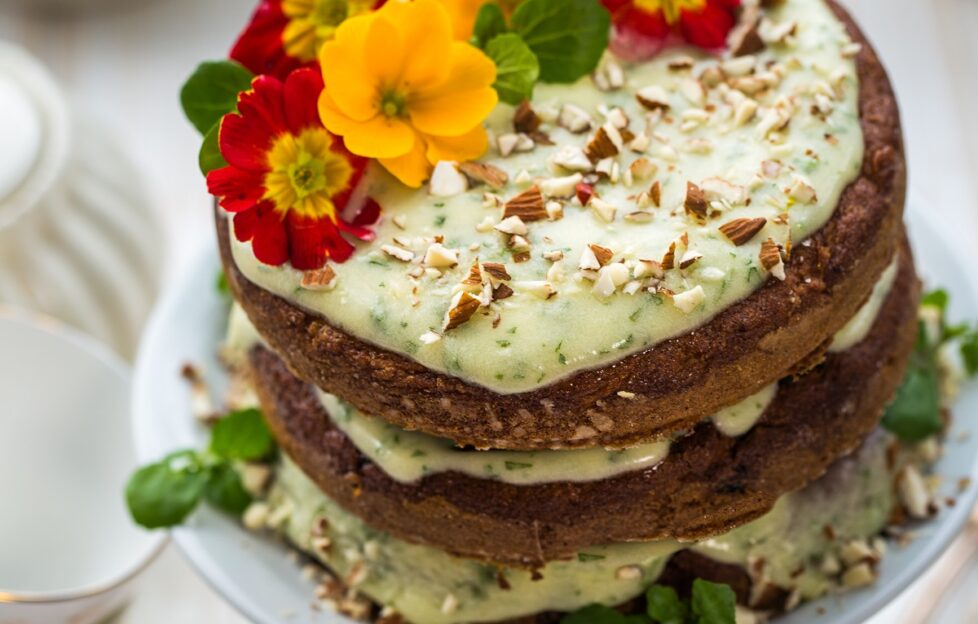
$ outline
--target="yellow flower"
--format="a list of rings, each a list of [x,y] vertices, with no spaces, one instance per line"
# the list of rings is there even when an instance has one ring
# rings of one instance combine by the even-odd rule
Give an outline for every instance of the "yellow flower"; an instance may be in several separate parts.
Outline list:
[[[339,24],[350,17],[371,11],[377,0],[282,0],[281,9],[288,22],[282,34],[283,46],[287,54],[304,62],[315,60],[317,51],[324,42],[332,38]]]
[[[482,156],[488,144],[482,123],[499,101],[493,85],[496,75],[495,64],[481,51],[467,43],[455,41],[449,14],[436,0],[416,0],[412,2],[390,1],[376,12],[349,19],[337,29],[334,39],[323,45],[320,56],[325,85],[319,101],[319,114],[328,131],[344,137],[347,148],[355,154],[377,160],[407,186],[418,187],[428,178],[435,163],[442,160],[466,161]]]
[[[448,11],[451,21],[455,38],[459,40],[466,41],[471,37],[476,18],[480,9],[486,2],[486,0],[438,0]]]

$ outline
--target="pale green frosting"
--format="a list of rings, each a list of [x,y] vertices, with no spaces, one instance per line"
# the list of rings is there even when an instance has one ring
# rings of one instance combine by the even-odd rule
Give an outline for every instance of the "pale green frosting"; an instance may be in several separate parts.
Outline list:
[[[731,532],[693,545],[670,541],[606,545],[589,548],[570,561],[550,562],[538,571],[543,577],[534,581],[526,570],[501,569],[472,560],[455,557],[435,548],[405,542],[371,528],[328,498],[289,459],[283,459],[269,501],[273,507],[291,511],[280,529],[300,548],[313,554],[343,578],[362,577],[356,588],[380,604],[392,606],[410,622],[433,624],[495,621],[548,610],[570,611],[592,603],[615,605],[637,596],[656,580],[671,554],[689,546],[713,559],[743,565],[763,557],[766,578],[782,587],[797,588],[804,599],[824,594],[832,584],[820,567],[821,557],[849,539],[873,537],[885,524],[894,499],[885,454],[888,438],[879,435],[856,462],[848,461],[825,481],[781,498],[770,513]],[[321,536],[329,538],[329,546],[316,548],[313,539],[322,518],[326,527]],[[828,540],[823,527],[831,525],[839,541]],[[510,589],[501,588],[496,574],[502,573]]]
[[[805,240],[831,217],[842,191],[860,171],[864,144],[858,118],[858,85],[848,34],[822,0],[793,0],[768,14],[775,26],[798,24],[788,44],[773,42],[759,55],[753,77],[771,81],[774,87],[755,98],[760,107],[754,117],[740,126],[735,119],[741,100],[730,87],[711,88],[701,103],[690,80],[718,60],[692,50],[668,52],[644,64],[625,68],[625,87],[601,92],[588,77],[571,86],[538,85],[532,105],[548,120],[565,104],[579,106],[599,125],[606,123],[601,111],[620,106],[629,119],[629,131],[650,140],[642,155],[625,146],[615,160],[621,176],[640,155],[658,169],[649,179],[597,184],[601,200],[618,210],[612,222],[570,200],[563,200],[563,219],[527,223],[531,260],[514,262],[504,234],[479,226],[488,216],[490,224],[501,221],[502,207],[483,207],[484,185],[449,197],[430,196],[428,188],[409,190],[376,168],[368,177],[369,191],[385,209],[375,242],[358,245],[357,253],[346,263],[331,265],[337,275],[332,290],[306,290],[299,286],[303,274],[291,268],[260,265],[247,244],[232,243],[236,265],[251,281],[305,308],[322,314],[330,323],[363,340],[415,359],[422,365],[504,393],[522,392],[549,384],[576,371],[602,365],[696,328],[761,286],[769,276],[757,260],[761,243],[769,237],[783,246]],[[685,269],[670,269],[661,285],[640,278],[633,295],[621,285],[609,297],[593,292],[594,283],[577,270],[587,244],[606,246],[625,262],[633,280],[636,260],[658,260],[685,232],[690,243],[678,247],[676,258],[702,256]],[[550,120],[541,128],[557,144],[503,157],[495,148],[484,158],[509,174],[509,184],[497,193],[504,201],[523,191],[532,180],[541,184],[568,173],[550,163],[560,148],[586,146],[595,130],[576,135]],[[443,332],[445,313],[459,284],[476,258],[483,262],[505,262],[514,296],[492,304],[455,329]],[[683,211],[687,181],[711,189],[719,178],[739,189],[725,200],[716,199],[710,208],[723,214],[701,226]],[[766,217],[768,225],[748,243],[735,247],[717,228],[732,219]],[[647,111],[636,101],[636,91],[655,85],[664,88],[671,108],[665,119],[647,121]],[[420,262],[436,236],[444,236],[444,246],[457,252],[457,266],[424,272]],[[651,221],[625,220],[624,215],[637,210],[653,179],[661,183],[661,208],[650,207]],[[493,139],[511,132],[513,109],[502,104],[487,122]],[[401,262],[383,251],[383,245],[395,245],[395,238],[415,256],[412,263]],[[697,59],[693,71],[670,71],[668,63],[688,54]],[[787,127],[767,134],[779,110],[793,110]],[[542,254],[559,250],[565,253],[558,269]],[[557,292],[549,299],[539,297],[544,281]],[[779,161],[783,167],[762,173],[763,161]],[[785,213],[790,226],[774,222]]]

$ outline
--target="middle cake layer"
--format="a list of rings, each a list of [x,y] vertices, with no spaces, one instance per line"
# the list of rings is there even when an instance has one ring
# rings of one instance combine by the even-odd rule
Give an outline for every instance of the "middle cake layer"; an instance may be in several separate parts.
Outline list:
[[[798,489],[822,474],[833,461],[853,450],[874,427],[900,381],[915,337],[918,287],[908,250],[901,252],[895,283],[865,338],[845,350],[829,352],[824,363],[798,379],[786,378],[755,426],[741,436],[724,435],[711,421],[698,424],[689,434],[672,442],[667,458],[653,465],[604,479],[515,484],[453,470],[428,474],[412,482],[398,481],[367,456],[334,423],[315,389],[295,378],[276,355],[263,346],[254,348],[250,357],[256,385],[268,421],[283,449],[329,496],[373,526],[410,541],[435,545],[452,553],[515,565],[536,566],[552,560],[570,557],[583,548],[602,543],[669,538],[697,539],[727,530],[766,513],[781,494]]]

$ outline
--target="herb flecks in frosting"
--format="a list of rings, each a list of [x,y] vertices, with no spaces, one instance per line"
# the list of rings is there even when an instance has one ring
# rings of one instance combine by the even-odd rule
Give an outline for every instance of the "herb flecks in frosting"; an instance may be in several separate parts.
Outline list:
[[[754,55],[717,58],[688,50],[668,52],[648,62],[599,72],[619,87],[603,90],[591,77],[568,86],[538,85],[532,103],[520,113],[502,104],[489,116],[488,129],[492,150],[481,163],[492,167],[492,185],[458,166],[448,194],[406,189],[375,166],[364,183],[385,208],[386,219],[377,227],[378,239],[336,270],[338,286],[325,293],[300,290],[296,271],[257,266],[246,246],[233,245],[235,261],[249,279],[303,307],[323,314],[331,323],[367,341],[410,356],[426,366],[505,393],[529,391],[580,370],[605,364],[697,327],[758,288],[771,276],[783,278],[792,246],[802,243],[831,217],[842,191],[861,169],[863,142],[858,116],[858,87],[851,39],[822,0],[793,0],[767,14],[765,29],[791,24],[790,35],[766,38],[766,48]],[[503,264],[511,279],[488,283],[494,291],[463,284],[475,262]],[[735,236],[738,246],[720,228],[740,218],[764,227]],[[612,253],[608,263],[580,264],[592,244]],[[460,302],[465,322],[445,322]]]

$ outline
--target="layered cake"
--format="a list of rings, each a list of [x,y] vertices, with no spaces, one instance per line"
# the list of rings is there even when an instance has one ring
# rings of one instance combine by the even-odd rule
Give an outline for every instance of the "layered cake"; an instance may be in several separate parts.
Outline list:
[[[906,176],[899,114],[885,71],[853,20],[832,0],[773,0],[444,2],[284,2],[264,1],[222,72],[246,85],[223,119],[187,111],[207,136],[200,159],[217,202],[215,220],[224,271],[234,299],[227,354],[235,373],[251,390],[280,451],[270,479],[243,516],[249,528],[271,528],[324,566],[326,594],[349,615],[386,622],[617,622],[587,613],[645,613],[649,587],[674,587],[682,598],[700,579],[728,586],[742,618],[782,612],[835,589],[872,584],[886,526],[931,513],[921,475],[932,455],[880,426],[918,340],[919,285],[902,221]]]

